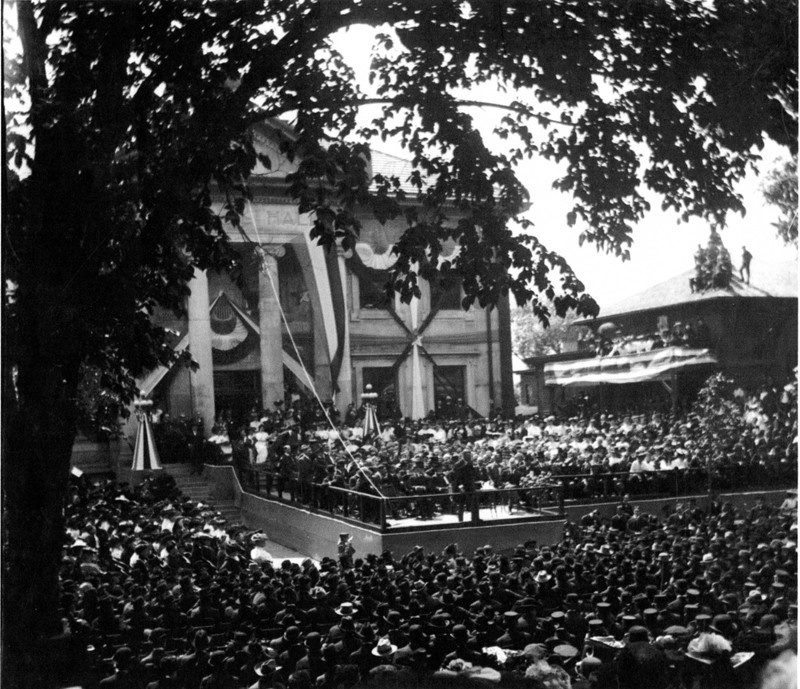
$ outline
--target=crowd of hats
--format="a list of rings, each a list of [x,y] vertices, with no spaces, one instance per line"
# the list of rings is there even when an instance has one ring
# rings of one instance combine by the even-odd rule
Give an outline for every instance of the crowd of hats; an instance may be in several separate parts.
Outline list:
[[[307,503],[319,498],[319,491],[297,489],[312,484],[350,489],[394,497],[452,493],[472,489],[532,488],[560,484],[566,499],[578,501],[616,495],[676,495],[712,489],[724,490],[755,486],[780,485],[797,479],[797,406],[796,383],[779,390],[765,388],[749,397],[741,395],[710,413],[700,405],[681,415],[655,413],[626,416],[600,413],[579,418],[539,417],[510,420],[429,419],[415,422],[400,421],[386,425],[381,436],[364,441],[349,427],[340,428],[347,450],[324,428],[314,429],[289,420],[280,425],[273,416],[268,427],[255,421],[233,443],[233,456],[239,468],[255,468],[263,474],[258,486],[267,492],[291,490],[294,500]],[[467,461],[474,469],[470,487],[458,481],[459,466]],[[443,500],[429,504],[429,511],[451,509],[453,504]],[[523,507],[527,492],[519,492],[517,504]]]
[[[211,510],[182,496],[168,478],[148,480],[135,489],[108,483],[93,485],[85,477],[72,483],[59,598],[65,631],[76,643],[76,665],[86,668],[86,685],[113,671],[157,687],[224,686],[233,687],[348,687],[358,683],[408,686],[420,681],[519,681],[535,687],[549,679],[591,677],[602,686],[630,686],[631,677],[649,667],[663,669],[647,687],[668,679],[677,687],[705,669],[705,658],[740,652],[755,654],[745,667],[756,669],[772,655],[795,644],[786,638],[796,630],[796,501],[790,496],[781,507],[760,501],[748,508],[735,508],[731,503],[681,504],[662,518],[651,515],[635,528],[593,514],[570,528],[561,543],[545,547],[529,540],[508,553],[496,553],[490,545],[466,554],[454,543],[437,554],[416,546],[410,553],[356,553],[354,558],[278,562],[264,556],[267,534],[227,525]]]

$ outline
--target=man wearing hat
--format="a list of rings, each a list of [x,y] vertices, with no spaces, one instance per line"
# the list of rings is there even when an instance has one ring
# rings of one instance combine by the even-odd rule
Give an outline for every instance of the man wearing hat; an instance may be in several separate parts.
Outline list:
[[[328,642],[332,643],[338,657],[342,659],[348,658],[361,647],[361,640],[352,617],[343,617],[335,628],[338,630],[338,634],[332,635],[334,628],[332,628],[328,636]]]
[[[188,616],[191,623],[195,626],[204,626],[217,624],[220,620],[221,615],[219,610],[216,606],[211,589],[206,588],[201,588],[197,604],[189,611]]]
[[[306,612],[309,620],[313,620],[318,624],[325,624],[334,625],[340,618],[333,606],[330,602],[327,590],[322,586],[313,586],[308,595],[310,599]]]
[[[427,657],[428,651],[429,638],[420,624],[413,624],[409,626],[408,635],[408,643],[398,649],[395,655],[395,663],[399,665],[411,665],[415,653],[422,651]]]
[[[266,545],[268,541],[267,535],[262,532],[257,532],[251,536],[250,540],[252,545],[252,547],[249,554],[251,559],[258,564],[265,562],[272,562],[273,557],[270,552],[266,550]]]
[[[340,566],[343,570],[347,570],[353,568],[353,559],[355,552],[355,548],[352,543],[352,539],[349,533],[341,533],[339,536],[339,541],[337,545],[337,550]]]
[[[455,650],[455,641],[450,634],[451,621],[449,616],[438,614],[431,617],[428,624],[428,629],[431,639],[429,647],[430,656],[432,665],[437,667],[441,666],[446,656]]]
[[[116,650],[113,657],[113,662],[115,671],[113,675],[105,678],[99,682],[100,689],[136,689],[140,686],[137,674],[137,664],[131,648],[124,646]]]
[[[308,648],[303,642],[303,636],[299,627],[295,625],[290,625],[282,637],[281,642],[272,646],[277,650],[279,649],[277,659],[278,663],[284,670],[285,674],[291,674],[295,669],[297,662],[306,655]]]
[[[239,685],[235,670],[235,662],[233,658],[228,657],[224,651],[213,651],[209,657],[208,668],[210,672],[200,683],[200,689],[238,689]]]
[[[254,671],[258,678],[256,682],[251,685],[248,689],[272,689],[282,678],[281,669],[274,658],[270,658],[261,662],[255,666]]]
[[[376,667],[380,665],[394,665],[394,656],[398,649],[396,645],[392,643],[387,637],[381,637],[375,647],[373,647],[371,653],[377,660]]]
[[[449,589],[443,589],[439,595],[433,597],[438,599],[441,603],[435,612],[440,612],[448,614],[457,623],[461,623],[465,621],[469,614],[467,610],[457,603],[455,593]]]
[[[451,629],[450,634],[454,641],[455,649],[445,657],[444,662],[446,664],[455,659],[458,658],[474,665],[481,665],[484,661],[484,657],[476,643],[474,637],[471,636],[466,626],[462,624],[456,624]]]
[[[572,689],[592,689],[598,685],[598,675],[601,670],[603,664],[599,657],[592,655],[586,655],[581,661],[577,663],[575,669],[577,678],[572,684]]]
[[[176,657],[172,655],[166,655],[161,657],[158,663],[158,678],[147,684],[147,689],[178,689],[180,686],[178,682],[178,665]]]
[[[204,629],[199,629],[195,632],[192,642],[192,651],[178,657],[179,674],[179,678],[183,686],[199,686],[202,678],[208,674],[208,669],[210,641],[207,631]]]
[[[622,504],[617,506],[616,514],[611,518],[611,528],[617,531],[625,531],[627,524],[629,518]]]
[[[563,622],[564,628],[571,637],[575,639],[576,644],[581,645],[585,636],[588,631],[588,622],[578,608],[580,600],[577,593],[571,592],[566,595],[565,602],[565,616]]]
[[[285,618],[284,623],[288,625],[280,636],[270,640],[269,645],[276,655],[278,659],[282,653],[295,646],[302,644],[301,631],[292,618]]]
[[[496,645],[502,648],[521,650],[526,646],[533,641],[531,634],[523,628],[528,626],[527,622],[521,627],[519,623],[521,615],[512,609],[503,613],[502,619],[505,630],[503,634],[497,639]]]
[[[668,664],[663,651],[649,643],[647,636],[647,630],[642,627],[633,626],[629,633],[629,641],[619,653],[614,664],[616,668],[619,689],[638,689],[645,687],[656,689],[661,689],[666,686],[668,675]]]
[[[322,653],[322,637],[318,632],[313,631],[306,634],[304,639],[305,653],[296,661],[293,670],[307,670],[312,677],[315,678],[325,673],[326,665]]]

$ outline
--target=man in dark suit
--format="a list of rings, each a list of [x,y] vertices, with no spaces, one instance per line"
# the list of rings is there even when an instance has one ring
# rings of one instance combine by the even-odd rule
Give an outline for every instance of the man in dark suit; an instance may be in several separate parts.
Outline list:
[[[115,652],[113,659],[115,670],[114,674],[100,681],[99,686],[102,689],[140,689],[141,685],[137,677],[136,665],[132,651],[129,647],[123,646]]]
[[[456,494],[456,504],[459,522],[462,522],[465,509],[468,504],[473,511],[473,519],[477,518],[477,507],[472,505],[476,482],[478,477],[477,472],[472,462],[472,455],[469,450],[465,450],[454,466],[450,476],[451,490]]]

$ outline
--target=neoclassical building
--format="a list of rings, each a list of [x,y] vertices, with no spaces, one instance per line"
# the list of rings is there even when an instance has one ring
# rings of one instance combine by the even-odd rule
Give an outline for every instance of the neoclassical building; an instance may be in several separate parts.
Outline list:
[[[292,134],[280,122],[260,126],[255,133],[257,146],[271,158],[271,169],[259,168],[251,179],[253,198],[242,219],[242,232],[229,226],[229,237],[242,258],[239,274],[199,273],[191,281],[186,319],[162,312],[156,316],[175,333],[174,347],[188,351],[198,366],[194,371],[181,365],[153,370],[138,383],[141,391],[171,415],[202,416],[207,432],[220,412],[245,413],[254,407],[272,408],[273,403],[293,395],[315,395],[343,411],[352,401],[358,405],[361,392],[370,383],[384,404],[394,402],[405,416],[419,418],[448,397],[486,416],[492,405],[514,410],[508,302],[490,311],[475,306],[463,311],[461,285],[421,281],[421,297],[410,304],[387,300],[382,288],[394,259],[392,248],[404,230],[403,218],[381,225],[366,208],[360,218],[364,227],[354,251],[327,251],[310,238],[311,223],[286,194],[285,176],[296,167],[278,152],[278,137]],[[394,156],[372,152],[372,173],[395,174],[404,181],[411,169],[409,163]],[[445,258],[460,250],[453,244],[442,249]]]

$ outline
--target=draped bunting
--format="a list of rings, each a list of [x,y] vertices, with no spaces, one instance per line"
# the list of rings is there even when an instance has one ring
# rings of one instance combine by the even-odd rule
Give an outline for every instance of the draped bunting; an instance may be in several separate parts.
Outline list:
[[[336,334],[335,350],[330,360],[331,380],[334,393],[339,391],[338,381],[341,370],[345,344],[345,336],[347,324],[346,304],[344,283],[340,271],[338,256],[336,251],[330,249],[325,255],[330,293],[333,310],[333,324]]]
[[[212,352],[214,363],[224,364],[231,363],[242,358],[254,343],[255,338],[259,333],[258,326],[247,313],[224,293],[220,292],[210,305],[209,309],[210,317]]]
[[[338,267],[335,262],[336,257],[334,249],[328,250],[310,237],[310,229],[306,229],[303,234],[307,251],[309,255],[314,278],[315,285],[306,285],[310,289],[315,289],[319,300],[328,360],[331,370],[331,379],[334,384],[338,376],[338,370],[333,371],[333,365],[337,358],[341,361],[340,347],[344,336],[339,334],[344,315],[344,301],[341,295],[341,287],[338,272]],[[330,260],[332,254],[333,265]]]
[[[380,425],[378,421],[375,405],[370,403],[365,405],[365,415],[362,426],[363,434],[363,439],[379,435],[381,431]]]
[[[358,242],[355,247],[355,251],[363,265],[373,270],[387,270],[391,268],[397,260],[397,256],[393,251],[395,245],[391,245],[385,253],[376,253],[368,243]]]
[[[572,361],[545,364],[544,370],[545,385],[595,385],[600,383],[621,384],[667,379],[674,372],[696,366],[717,364],[717,358],[707,349],[696,349],[680,347],[670,347],[632,355],[597,357]]]
[[[150,396],[159,384],[171,370],[172,366],[168,367],[162,365],[151,371],[147,375],[138,385],[139,393],[142,397]],[[245,354],[252,338],[260,337],[260,327],[231,300],[230,305],[232,309],[248,328],[248,338],[240,345]],[[309,385],[300,365],[294,357],[284,350],[282,354],[283,363],[296,378],[299,384],[310,390]],[[239,352],[239,346],[227,351],[214,349],[212,340],[212,350],[215,363],[225,363],[237,360]],[[188,348],[189,338],[186,334],[174,347],[175,351],[182,352]],[[210,304],[210,312],[221,297],[222,293]]]
[[[425,415],[425,411],[422,384],[422,375],[420,357],[421,339],[421,335],[417,334],[412,343],[412,394],[411,419],[422,419]],[[418,315],[419,299],[413,298],[410,305],[411,317],[411,327],[414,334],[418,333]]]
[[[439,292],[439,298],[432,303],[430,311],[420,325],[411,330],[395,311],[391,300],[387,300],[384,308],[409,338],[404,348],[396,359],[392,366],[392,372],[395,376],[399,368],[409,355],[415,352],[418,356],[424,356],[434,366],[434,375],[436,375],[436,363],[434,359],[427,351],[422,343],[421,337],[440,310],[440,303],[443,292]],[[380,282],[382,287],[386,279],[386,274],[384,270],[367,267],[361,260],[361,254],[355,250],[347,261],[347,266],[358,279],[375,283]],[[421,366],[417,364],[420,375],[418,390],[421,399]],[[474,408],[468,407],[477,418],[481,416]],[[416,404],[424,410],[424,399]],[[412,304],[412,318],[418,318],[418,313],[415,317]],[[452,257],[458,251],[457,247],[455,253],[448,255]],[[415,404],[412,397],[412,408]]]
[[[390,245],[384,253],[376,253],[371,245],[365,242],[360,242],[355,245],[355,252],[364,266],[373,270],[390,270],[397,260],[397,256],[394,252],[394,245]],[[437,261],[437,267],[441,267],[443,262],[447,261],[451,261],[459,255],[460,251],[460,246],[456,245],[449,254],[440,254]]]

